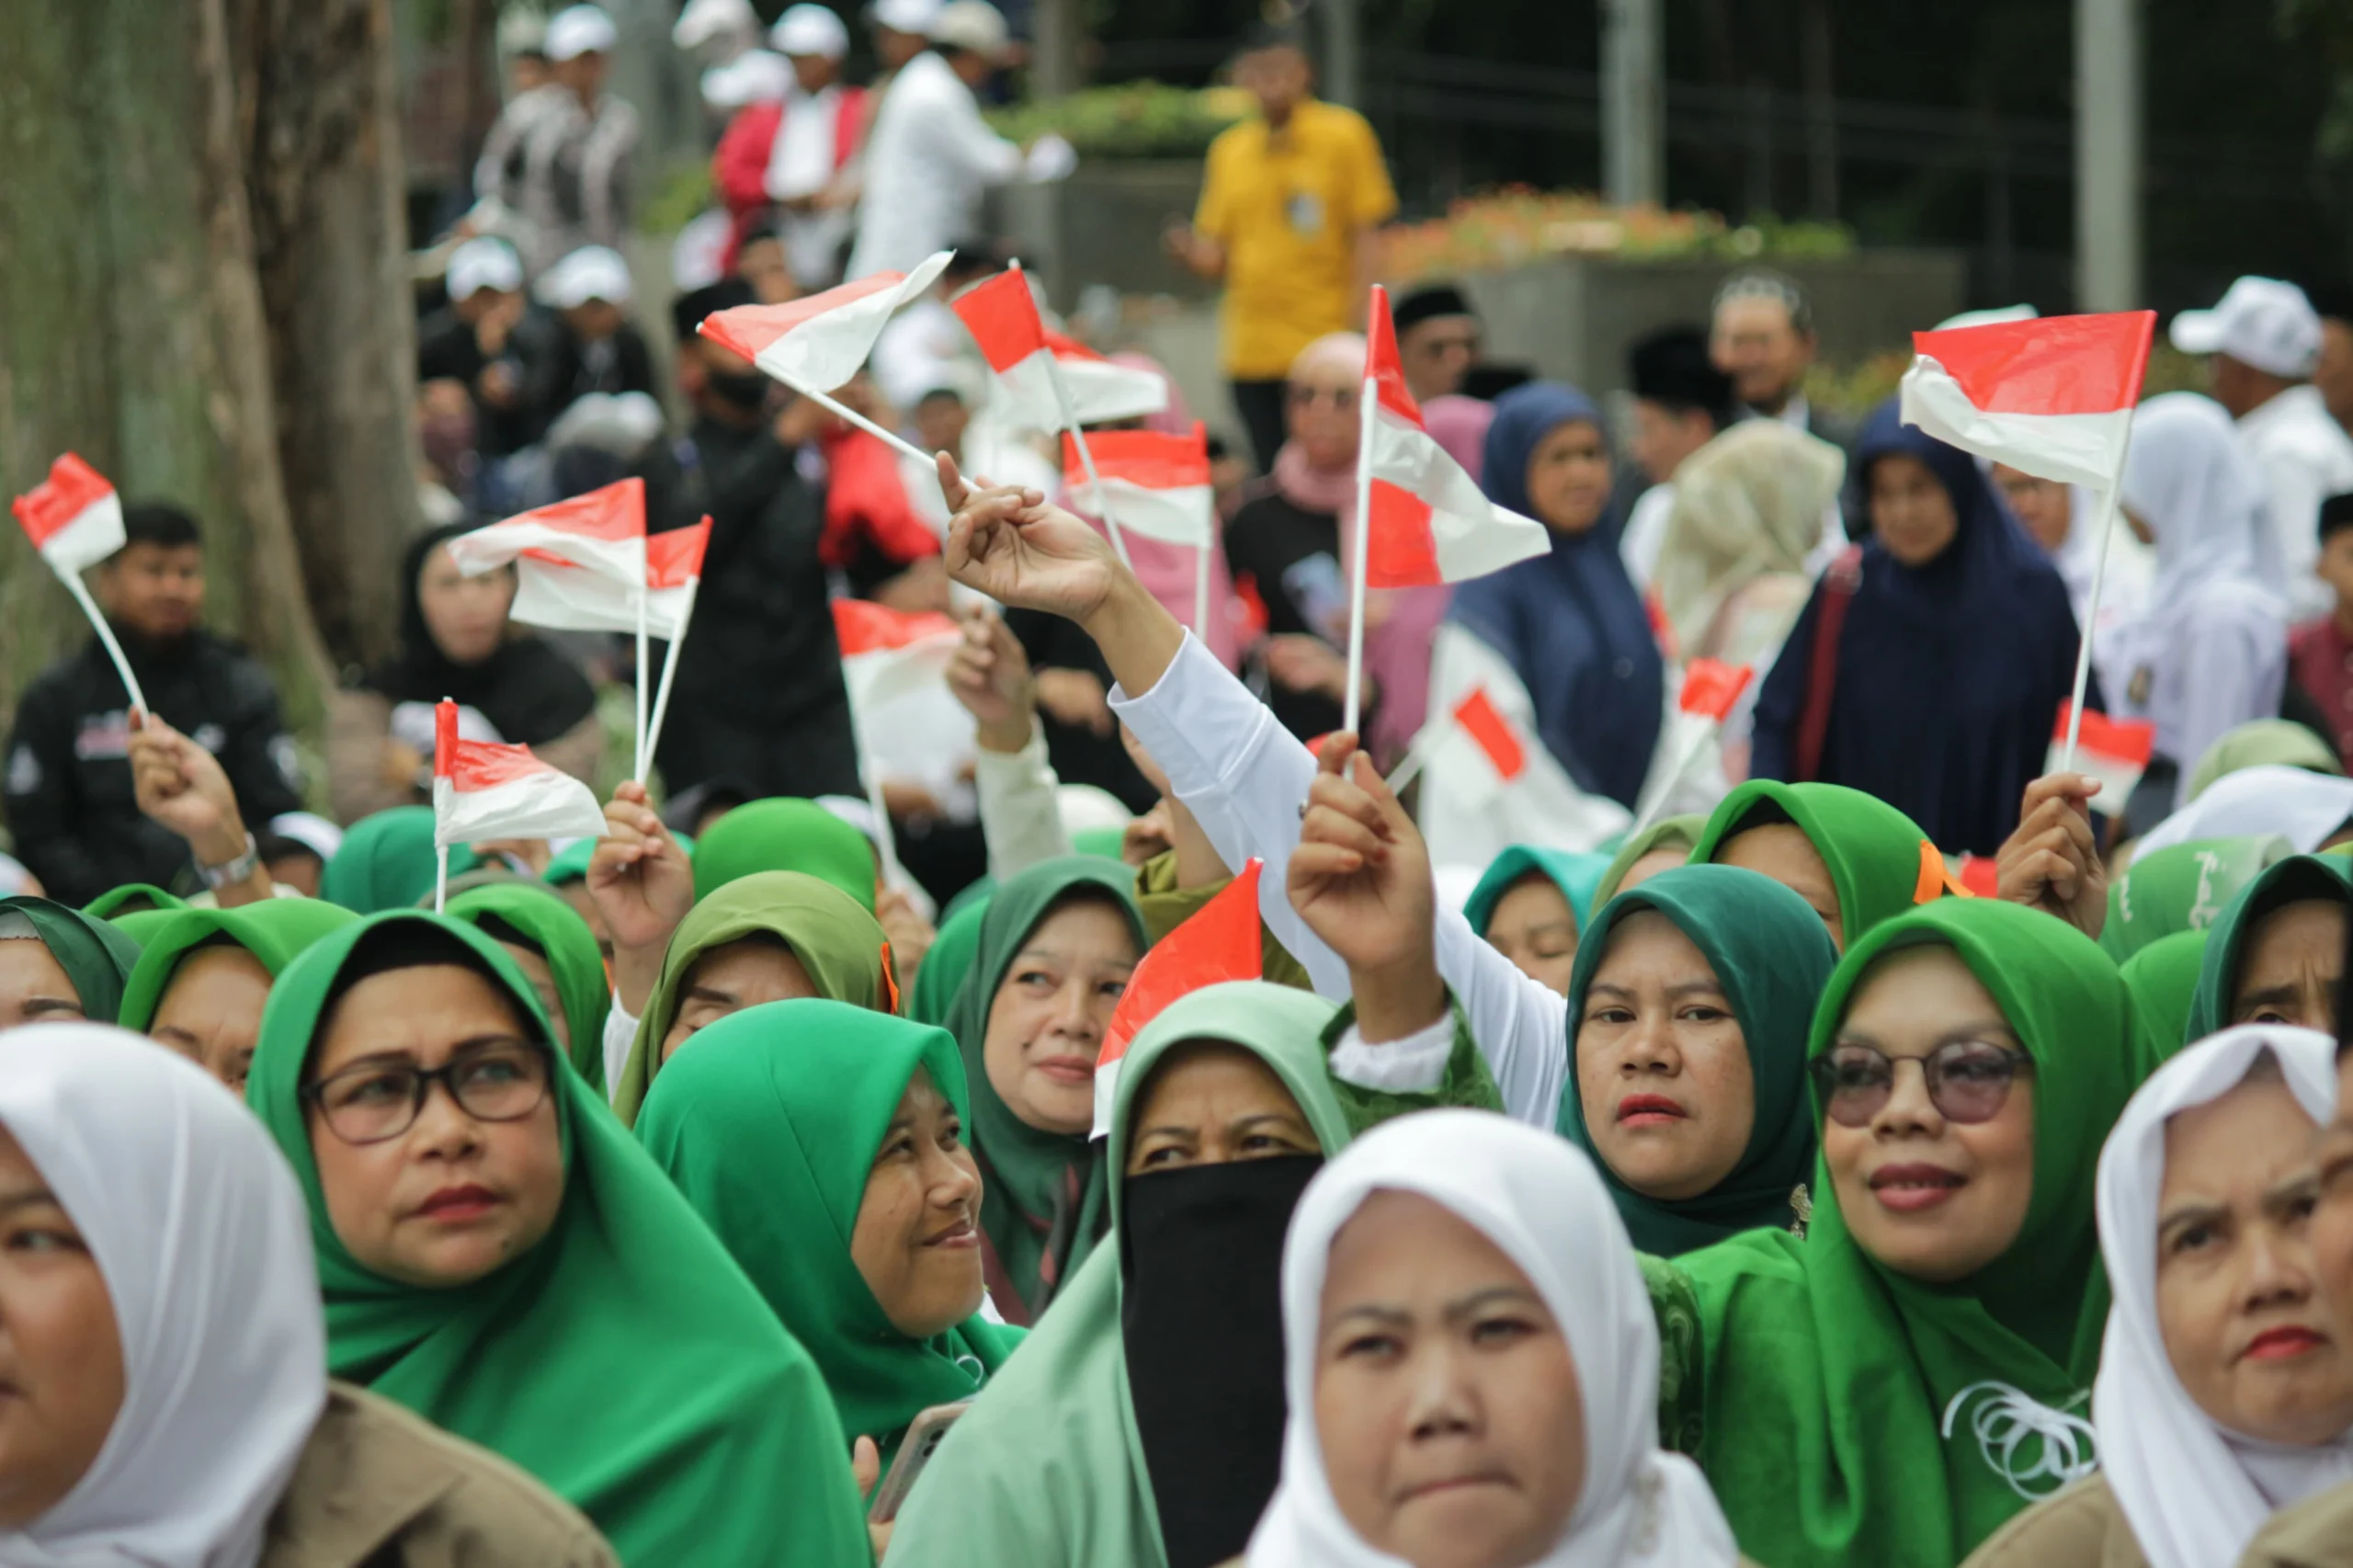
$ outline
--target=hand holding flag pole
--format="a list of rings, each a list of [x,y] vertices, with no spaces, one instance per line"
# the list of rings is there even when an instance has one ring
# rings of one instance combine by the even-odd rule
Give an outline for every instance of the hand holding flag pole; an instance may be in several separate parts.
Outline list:
[[[83,581],[81,572],[121,551],[126,541],[120,500],[114,487],[75,453],[66,452],[53,461],[48,478],[31,491],[14,499],[11,509],[30,540],[75,599],[120,677],[132,710],[143,714],[149,710],[143,693],[111,628]]]

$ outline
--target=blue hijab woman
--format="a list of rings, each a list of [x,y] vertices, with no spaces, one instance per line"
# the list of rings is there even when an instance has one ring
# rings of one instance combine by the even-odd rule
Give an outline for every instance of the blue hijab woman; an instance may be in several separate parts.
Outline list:
[[[1544,745],[1580,789],[1632,808],[1647,774],[1662,717],[1664,670],[1645,608],[1619,555],[1620,519],[1609,515],[1610,454],[1604,415],[1589,397],[1565,384],[1537,381],[1498,398],[1484,446],[1482,488],[1495,504],[1543,522],[1551,535],[1551,551],[1463,585],[1456,590],[1449,618],[1509,664],[1526,687]]]
[[[1994,855],[2016,824],[2023,788],[2042,771],[2058,707],[2070,692],[2079,639],[2066,587],[2048,556],[2023,533],[1969,455],[1900,423],[1893,399],[1875,413],[1858,441],[1849,472],[1870,518],[1870,537],[1859,551],[1859,582],[1835,567],[1822,578],[1761,688],[1756,710],[1752,776],[1791,782],[1809,778],[1857,788],[1898,808],[1946,851]],[[1814,680],[1816,631],[1834,596],[1846,598],[1830,682]],[[1827,704],[1817,765],[1808,769],[1802,742],[1810,702]],[[2096,686],[2087,705],[2100,706]]]

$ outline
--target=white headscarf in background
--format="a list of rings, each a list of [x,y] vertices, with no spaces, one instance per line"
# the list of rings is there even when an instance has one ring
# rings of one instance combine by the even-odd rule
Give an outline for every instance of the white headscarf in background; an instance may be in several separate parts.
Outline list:
[[[2205,839],[2277,834],[2288,838],[2298,853],[2313,853],[2353,817],[2353,779],[2321,775],[2290,765],[2266,764],[2224,775],[2134,844],[2136,858],[2175,845]]]
[[[1676,470],[1674,495],[1652,583],[1684,653],[1704,652],[1701,639],[1729,597],[1762,576],[1779,574],[1791,579],[1793,590],[1780,635],[1795,619],[1810,588],[1807,559],[1822,539],[1824,514],[1836,499],[1847,466],[1839,448],[1772,420],[1749,420],[1734,425],[1697,449]],[[1727,648],[1713,654],[1742,664],[1779,645],[1775,637],[1763,648]]]
[[[39,1169],[87,1244],[111,1295],[126,1372],[122,1404],[98,1457],[69,1494],[21,1532],[0,1531],[0,1562],[30,1568],[251,1568],[260,1555],[266,1528],[324,1408],[326,1391],[324,1332],[307,1210],[291,1170],[247,1108],[194,1063],[142,1038],[105,1025],[40,1024],[0,1034],[0,1121]]]
[[[2335,1040],[2314,1030],[2248,1024],[2190,1045],[2154,1074],[2132,1097],[2103,1147],[2097,1177],[2097,1213],[2104,1259],[2113,1295],[2093,1398],[2093,1418],[2107,1481],[2152,1568],[2211,1568],[2234,1562],[2274,1510],[2353,1480],[2353,1444],[2345,1437],[2314,1448],[2285,1447],[2233,1435],[2203,1413],[2183,1387],[2165,1351],[2155,1307],[2158,1233],[2166,1123],[2177,1113],[2217,1100],[2239,1085],[2263,1051],[2275,1057],[2296,1100],[2320,1123],[2335,1115]]]
[[[1400,1561],[1366,1545],[1341,1516],[1324,1466],[1313,1415],[1318,1327],[1329,1251],[1338,1230],[1376,1190],[1405,1191],[1429,1198],[1487,1236],[1527,1274],[1565,1335],[1576,1369],[1586,1428],[1586,1458],[1582,1490],[1565,1532],[1534,1568],[1608,1568],[1651,1563],[1688,1568],[1730,1568],[1738,1559],[1729,1528],[1705,1480],[1691,1460],[1657,1447],[1656,1409],[1659,1345],[1649,1295],[1616,1209],[1587,1157],[1558,1137],[1480,1110],[1436,1110],[1393,1120],[1358,1139],[1314,1176],[1297,1208],[1286,1241],[1282,1283],[1289,1415],[1279,1485],[1248,1547],[1248,1568],[1401,1568]]]

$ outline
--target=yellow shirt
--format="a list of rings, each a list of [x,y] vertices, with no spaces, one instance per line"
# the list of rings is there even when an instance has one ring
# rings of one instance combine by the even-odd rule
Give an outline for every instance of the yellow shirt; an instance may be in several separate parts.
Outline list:
[[[1320,335],[1350,328],[1358,312],[1352,240],[1357,230],[1389,219],[1398,205],[1374,133],[1361,116],[1346,108],[1312,100],[1301,103],[1279,132],[1256,117],[1225,130],[1211,145],[1195,228],[1222,244],[1226,255],[1222,361],[1235,381],[1282,378],[1300,351]]]

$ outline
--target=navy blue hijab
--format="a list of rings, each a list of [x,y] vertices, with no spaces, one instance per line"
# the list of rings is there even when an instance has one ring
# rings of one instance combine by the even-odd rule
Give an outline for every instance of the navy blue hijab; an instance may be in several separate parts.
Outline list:
[[[1620,521],[1608,515],[1583,534],[1551,531],[1551,551],[1458,587],[1449,616],[1512,665],[1530,697],[1542,743],[1581,790],[1632,807],[1647,774],[1662,717],[1664,669],[1647,612],[1620,558]],[[1483,489],[1496,505],[1533,517],[1526,483],[1529,460],[1542,439],[1563,424],[1584,421],[1608,434],[1601,411],[1584,392],[1560,383],[1536,382],[1517,388],[1497,399],[1484,444]]]
[[[1817,779],[1863,790],[1905,812],[1945,851],[1993,855],[2017,824],[2022,790],[2043,768],[2058,708],[2071,689],[2079,638],[2066,588],[2049,559],[2014,520],[1970,455],[1901,424],[1893,398],[1874,414],[1859,438],[1849,466],[1867,516],[1871,470],[1880,460],[1898,453],[1922,460],[1947,491],[1960,523],[1953,542],[1921,567],[1903,566],[1873,537],[1862,548],[1862,581],[1849,606],[1839,643],[1836,685]],[[1824,590],[1819,583],[1757,697],[1752,776],[1791,781]],[[2086,706],[2100,705],[2095,682]]]

